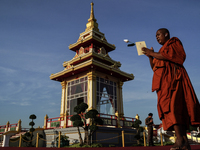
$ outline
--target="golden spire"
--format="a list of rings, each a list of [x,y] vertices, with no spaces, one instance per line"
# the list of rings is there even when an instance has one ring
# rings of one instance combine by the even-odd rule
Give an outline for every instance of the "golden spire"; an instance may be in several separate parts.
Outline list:
[[[97,21],[94,16],[94,11],[93,7],[94,3],[92,1],[91,5],[91,9],[90,18],[88,19],[88,23],[86,25],[86,30],[84,31],[87,31],[91,29],[93,29],[97,31],[99,31],[98,27],[98,23],[95,21]]]
[[[93,20],[96,22],[96,20],[94,16],[94,12],[93,7],[94,3],[92,1],[91,5],[91,9],[90,18],[89,17],[88,21]]]

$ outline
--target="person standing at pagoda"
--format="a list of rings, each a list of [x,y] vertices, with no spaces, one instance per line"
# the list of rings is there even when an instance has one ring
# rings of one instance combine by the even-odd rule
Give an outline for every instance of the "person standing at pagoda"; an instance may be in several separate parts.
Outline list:
[[[145,120],[145,124],[147,125],[148,135],[147,139],[149,147],[150,146],[154,146],[153,141],[153,128],[154,124],[152,116],[154,115],[151,113],[149,113],[147,118]]]
[[[158,100],[157,103],[158,114],[162,122],[164,130],[174,130],[177,137],[177,139],[171,150],[182,149],[190,150],[191,149],[187,138],[186,131],[189,127],[189,125],[200,125],[200,106],[194,90],[187,73],[183,65],[185,60],[186,56],[182,43],[177,37],[170,38],[170,34],[167,28],[162,28],[156,31],[156,38],[159,44],[163,45],[158,52],[154,52],[153,48],[148,49],[148,48],[143,47],[142,50],[145,55],[149,57],[150,65],[154,73],[153,77],[152,86],[152,91],[156,91]]]

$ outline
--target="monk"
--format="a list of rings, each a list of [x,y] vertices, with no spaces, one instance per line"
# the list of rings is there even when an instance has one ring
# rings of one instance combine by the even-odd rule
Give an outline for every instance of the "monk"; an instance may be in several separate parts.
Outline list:
[[[177,137],[177,139],[171,150],[184,149],[189,150],[191,149],[187,138],[186,131],[189,127],[189,125],[193,125],[200,126],[200,106],[194,90],[189,78],[188,74],[183,66],[186,56],[183,46],[181,42],[178,38],[174,37],[170,38],[170,34],[168,30],[164,28],[160,28],[156,33],[156,38],[159,44],[163,45],[158,52],[154,52],[153,48],[148,49],[144,47],[142,49],[144,54],[149,57],[150,65],[154,73],[153,77],[152,86],[152,91],[157,91],[157,106],[159,118],[162,120],[164,130],[170,131],[174,130]]]

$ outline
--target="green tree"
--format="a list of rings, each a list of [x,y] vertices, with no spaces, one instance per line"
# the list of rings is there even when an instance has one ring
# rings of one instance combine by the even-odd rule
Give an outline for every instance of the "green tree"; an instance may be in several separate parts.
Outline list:
[[[197,128],[197,126],[191,126],[190,124],[188,132],[194,131],[198,131]]]
[[[70,120],[73,121],[73,126],[76,127],[77,127],[79,136],[80,144],[81,146],[85,144],[88,146],[91,140],[91,136],[98,128],[97,124],[101,125],[103,124],[103,120],[99,117],[97,115],[99,114],[97,110],[93,109],[90,110],[86,112],[88,105],[86,103],[82,103],[80,104],[74,108],[74,112],[76,112],[76,114],[72,116]],[[85,134],[84,141],[83,140],[80,132],[80,128],[78,127],[82,127],[84,130]],[[90,121],[87,125],[87,120],[90,119]]]
[[[33,126],[36,124],[32,121],[35,119],[36,119],[36,115],[33,114],[29,116],[30,117],[28,118],[33,120],[29,123],[29,127],[30,125],[31,127],[29,130],[31,134],[31,139],[30,137],[31,141],[29,146],[32,147],[34,146],[32,143],[33,137],[33,133],[35,130],[35,128]]]
[[[141,132],[143,132],[143,127],[140,127],[140,124],[142,124],[141,120],[137,119],[139,120],[136,120],[132,126],[132,127],[136,128],[137,133],[136,133],[135,137],[137,140],[137,144],[140,144],[140,140],[142,137],[140,135]]]
[[[29,116],[29,119],[33,119],[32,120],[29,124],[31,127],[28,132],[25,133],[23,137],[23,138],[25,141],[27,146],[30,147],[35,147],[36,143],[34,144],[33,145],[33,140],[32,142],[34,136],[33,131],[34,133],[35,129],[33,126],[36,124],[32,121],[35,119],[36,119],[36,115],[33,114]],[[41,139],[43,137],[40,133],[39,136]]]

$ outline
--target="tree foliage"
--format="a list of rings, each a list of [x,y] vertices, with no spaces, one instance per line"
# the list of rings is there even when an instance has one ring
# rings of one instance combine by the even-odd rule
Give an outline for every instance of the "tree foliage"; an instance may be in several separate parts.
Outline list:
[[[85,114],[85,117],[86,119],[91,118],[98,118],[96,116],[99,114],[97,110],[93,109],[89,111]]]
[[[73,126],[76,127],[81,127],[85,124],[80,120],[76,120],[73,122]]]
[[[142,124],[141,120],[137,119],[139,120],[134,121],[134,124],[132,126],[135,128],[139,128],[140,124]]]
[[[72,121],[81,120],[81,116],[77,114],[75,115],[74,115],[69,119]]]
[[[28,132],[25,133],[23,138],[26,142],[26,145],[29,147],[35,147],[36,143],[33,144],[33,140],[32,142],[33,138],[33,135],[34,137],[33,133],[35,130],[35,128],[33,126],[36,124],[32,121],[35,119],[36,119],[36,115],[33,114],[29,116],[29,119],[33,119],[32,120],[29,124],[31,127]],[[39,133],[39,137],[41,138],[44,137],[40,134]]]
[[[34,132],[35,131],[35,127],[34,129],[33,127],[29,129],[30,132]]]
[[[76,127],[77,127],[79,136],[80,144],[81,145],[85,144],[88,145],[89,145],[91,139],[90,138],[93,133],[98,129],[98,126],[96,125],[101,125],[103,124],[103,120],[102,119],[98,117],[98,111],[94,109],[87,111],[88,107],[89,106],[85,103],[82,103],[74,107],[74,112],[78,113],[74,115],[69,119],[72,121],[73,121],[73,126]],[[79,127],[81,127],[83,128],[85,132],[85,135],[84,142],[81,136],[80,130]],[[90,120],[90,122],[89,123],[86,121]]]
[[[36,119],[36,115],[33,114],[29,116],[29,119],[33,119],[32,120]]]
[[[140,135],[141,132],[143,132],[143,127],[140,127],[140,124],[142,124],[142,121],[138,119],[135,121],[134,122],[132,126],[132,127],[136,128],[137,133],[136,133],[135,137],[137,140],[137,144],[140,144],[140,140],[142,137]]]
[[[83,113],[87,110],[88,106],[86,103],[82,103],[78,105],[74,108],[74,112],[76,112],[78,114]]]
[[[29,124],[30,126],[34,126],[35,124],[32,120]]]

